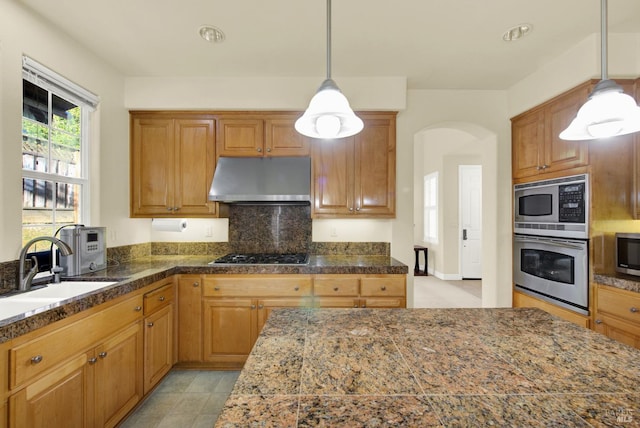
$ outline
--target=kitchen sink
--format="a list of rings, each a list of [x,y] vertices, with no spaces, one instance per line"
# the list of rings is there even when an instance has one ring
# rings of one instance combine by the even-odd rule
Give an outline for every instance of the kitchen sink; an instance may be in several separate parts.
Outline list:
[[[28,291],[6,297],[0,298],[0,321],[25,313],[29,315],[35,313],[48,309],[65,300],[98,290],[112,285],[118,283],[115,281],[64,281],[58,284],[49,284],[43,287]]]

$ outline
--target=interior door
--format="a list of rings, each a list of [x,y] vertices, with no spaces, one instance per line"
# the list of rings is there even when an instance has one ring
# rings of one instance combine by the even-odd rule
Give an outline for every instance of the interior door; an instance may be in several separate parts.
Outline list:
[[[460,246],[461,262],[461,275],[463,279],[482,279],[482,165],[459,165],[460,207],[460,234],[461,242]]]

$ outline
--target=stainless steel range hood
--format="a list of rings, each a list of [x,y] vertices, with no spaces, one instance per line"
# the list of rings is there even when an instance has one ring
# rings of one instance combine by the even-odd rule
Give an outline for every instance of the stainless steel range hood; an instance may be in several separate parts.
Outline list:
[[[311,162],[309,157],[222,157],[218,160],[209,194],[209,200],[223,202],[310,202]]]

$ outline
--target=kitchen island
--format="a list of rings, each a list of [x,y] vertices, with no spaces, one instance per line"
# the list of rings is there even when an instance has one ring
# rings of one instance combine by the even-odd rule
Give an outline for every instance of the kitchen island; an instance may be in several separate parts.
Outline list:
[[[640,426],[640,352],[595,333],[534,308],[498,309],[282,309],[273,311],[248,359],[217,423],[216,428],[256,426],[287,427],[332,426],[356,427],[497,426],[578,426]]]

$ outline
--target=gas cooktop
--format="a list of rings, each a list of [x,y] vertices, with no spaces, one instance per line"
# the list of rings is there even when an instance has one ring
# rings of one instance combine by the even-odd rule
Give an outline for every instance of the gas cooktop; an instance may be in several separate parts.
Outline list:
[[[263,253],[246,254],[230,253],[213,261],[209,264],[265,264],[298,265],[307,264],[309,260],[309,255],[306,253],[293,253],[285,254]]]

